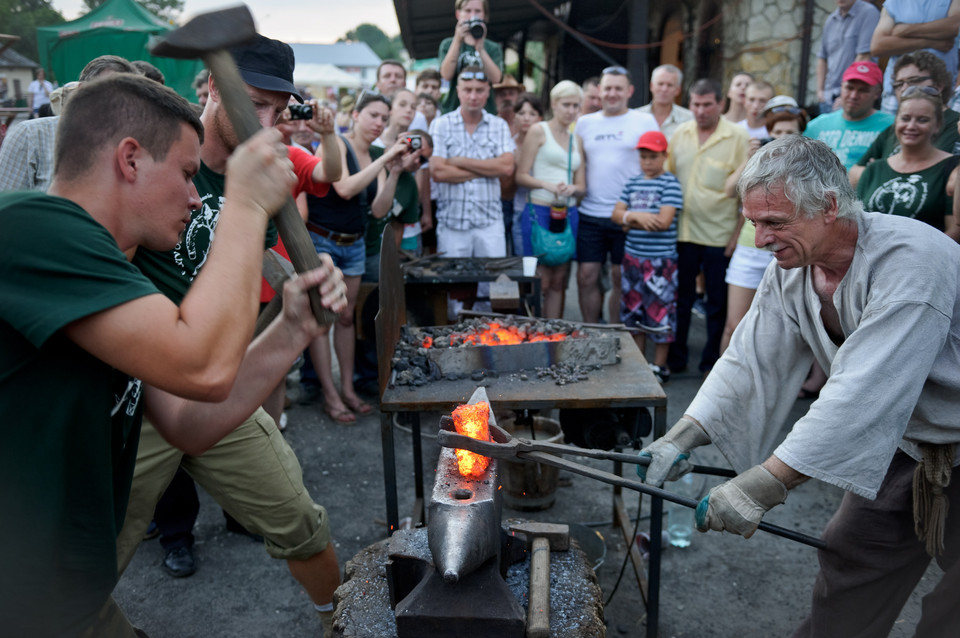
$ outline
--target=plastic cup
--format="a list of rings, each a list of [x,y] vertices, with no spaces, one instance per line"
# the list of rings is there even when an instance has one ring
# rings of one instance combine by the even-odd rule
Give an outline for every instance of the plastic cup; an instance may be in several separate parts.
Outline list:
[[[531,277],[535,276],[537,263],[538,262],[537,257],[533,256],[526,256],[522,258],[522,268],[524,277]]]

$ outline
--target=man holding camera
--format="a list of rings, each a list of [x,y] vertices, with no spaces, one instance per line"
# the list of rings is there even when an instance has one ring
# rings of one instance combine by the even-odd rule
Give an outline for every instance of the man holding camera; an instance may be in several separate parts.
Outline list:
[[[457,0],[455,13],[457,24],[453,37],[446,38],[440,44],[438,56],[442,61],[440,71],[442,77],[450,83],[450,89],[441,102],[441,110],[445,114],[455,110],[460,104],[457,89],[457,80],[461,72],[467,67],[479,67],[485,75],[488,82],[492,84],[500,83],[503,75],[503,53],[501,45],[486,39],[487,34],[486,21],[489,11],[488,0]],[[490,113],[496,113],[496,105],[491,93],[484,107]]]

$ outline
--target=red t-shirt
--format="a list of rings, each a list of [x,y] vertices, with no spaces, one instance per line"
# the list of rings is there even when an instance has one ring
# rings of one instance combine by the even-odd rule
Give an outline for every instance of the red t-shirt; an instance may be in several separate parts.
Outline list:
[[[320,197],[326,196],[331,184],[324,182],[315,182],[312,175],[316,165],[323,160],[319,157],[311,154],[296,146],[288,146],[289,156],[294,165],[294,171],[297,177],[297,183],[292,190],[292,195],[295,199],[302,191]],[[262,279],[260,302],[266,303],[273,299],[276,293],[267,282],[266,279]],[[289,256],[280,237],[274,249],[281,255],[289,260]]]

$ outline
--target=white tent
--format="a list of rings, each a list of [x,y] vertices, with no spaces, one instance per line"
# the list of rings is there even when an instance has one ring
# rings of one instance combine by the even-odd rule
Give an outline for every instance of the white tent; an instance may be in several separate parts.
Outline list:
[[[304,63],[295,65],[294,76],[294,83],[299,86],[340,88],[345,89],[357,89],[362,87],[361,80],[341,70],[334,65],[322,63]]]

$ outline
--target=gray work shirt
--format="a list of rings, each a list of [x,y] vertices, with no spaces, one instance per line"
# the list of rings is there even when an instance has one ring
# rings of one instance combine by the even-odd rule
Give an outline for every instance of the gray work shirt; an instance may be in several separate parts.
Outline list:
[[[960,435],[960,246],[943,233],[913,219],[867,212],[858,217],[858,237],[853,261],[832,297],[844,335],[840,346],[829,338],[820,315],[821,304],[811,282],[811,268],[782,269],[774,262],[769,265],[750,309],[734,333],[729,345],[686,412],[700,423],[736,471],[741,472],[773,455],[799,472],[871,499],[875,498],[892,458],[898,447],[919,461],[918,443],[958,444]],[[783,438],[783,425],[814,357],[830,377],[817,399]]]

